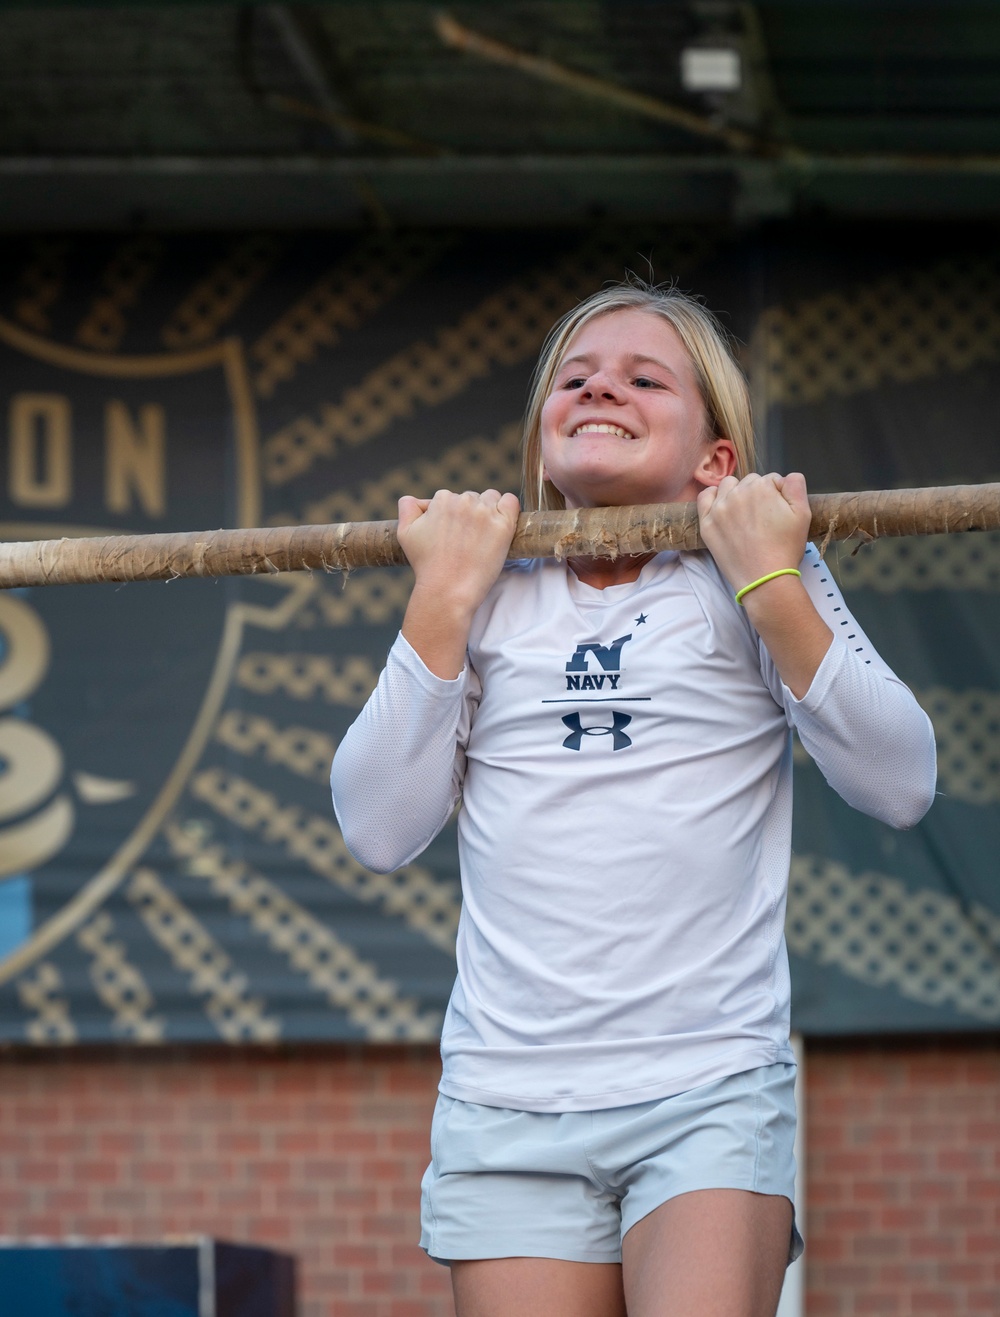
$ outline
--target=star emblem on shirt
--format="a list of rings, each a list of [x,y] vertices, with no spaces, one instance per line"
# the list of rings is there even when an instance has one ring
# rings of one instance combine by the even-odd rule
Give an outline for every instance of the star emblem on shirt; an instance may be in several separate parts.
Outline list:
[[[644,613],[640,613],[640,614],[635,620],[635,625],[641,625],[646,623],[648,617]]]

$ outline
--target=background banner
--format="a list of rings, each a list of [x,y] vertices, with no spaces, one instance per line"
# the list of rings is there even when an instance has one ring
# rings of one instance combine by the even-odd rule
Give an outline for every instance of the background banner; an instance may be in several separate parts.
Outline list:
[[[553,319],[629,267],[704,295],[743,344],[767,468],[804,470],[814,492],[1000,479],[1000,259],[991,234],[972,228],[816,225],[742,232],[719,228],[114,236],[7,239],[0,257],[0,532],[7,539],[394,517],[397,496],[445,487],[518,489],[519,421],[536,352]],[[453,979],[459,878],[451,827],[413,864],[390,876],[371,875],[346,852],[331,810],[326,776],[335,746],[373,686],[406,606],[407,571],[305,576],[37,589],[0,594],[0,1040],[12,1043],[434,1039]],[[808,1034],[995,1029],[1000,1019],[1000,535],[981,534],[832,547],[827,557],[864,629],[932,716],[940,746],[940,797],[921,826],[903,835],[853,812],[832,793],[801,748],[796,748],[796,818],[788,917],[796,1027]]]

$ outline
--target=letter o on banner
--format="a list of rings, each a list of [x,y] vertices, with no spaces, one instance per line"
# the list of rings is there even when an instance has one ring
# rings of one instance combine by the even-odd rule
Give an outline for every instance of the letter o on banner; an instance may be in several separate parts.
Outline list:
[[[18,394],[11,400],[9,416],[10,447],[9,452],[8,490],[11,500],[20,506],[53,508],[66,506],[72,498],[72,446],[71,411],[69,399],[57,394]]]

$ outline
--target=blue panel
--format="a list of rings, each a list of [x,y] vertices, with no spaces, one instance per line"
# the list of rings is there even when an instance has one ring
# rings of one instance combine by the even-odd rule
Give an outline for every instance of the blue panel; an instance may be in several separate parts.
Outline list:
[[[198,1317],[198,1257],[196,1248],[114,1247],[83,1246],[79,1247],[33,1247],[0,1249],[0,1291],[5,1295],[5,1311],[37,1317],[132,1317]]]
[[[32,925],[32,888],[30,878],[24,874],[0,880],[0,957],[5,955],[26,940],[30,934]]]

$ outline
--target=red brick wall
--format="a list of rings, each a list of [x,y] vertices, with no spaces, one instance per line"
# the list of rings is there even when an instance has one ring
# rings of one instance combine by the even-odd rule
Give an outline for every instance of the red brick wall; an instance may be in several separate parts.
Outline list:
[[[0,1057],[0,1235],[117,1235],[141,1240],[195,1232],[272,1246],[298,1255],[299,1317],[444,1317],[452,1312],[447,1270],[429,1261],[416,1245],[420,1178],[428,1157],[428,1133],[439,1071],[436,1049],[278,1052],[117,1052],[88,1057],[68,1052]]]
[[[1000,1316],[1000,1046],[994,1038],[943,1043],[843,1044],[810,1045],[807,1052],[807,1311],[810,1317],[852,1317],[863,1314],[908,1317],[942,1314],[970,1317]]]
[[[415,1245],[418,1193],[438,1072],[434,1049],[256,1051],[211,1051],[6,1054],[0,1057],[0,1235],[117,1235],[141,1239],[200,1232],[287,1249],[299,1257],[300,1317],[444,1317],[451,1313],[446,1272],[425,1259]],[[1000,1045],[994,1040],[947,1043],[813,1044],[808,1057],[808,1317],[836,1315],[1000,1314]]]

